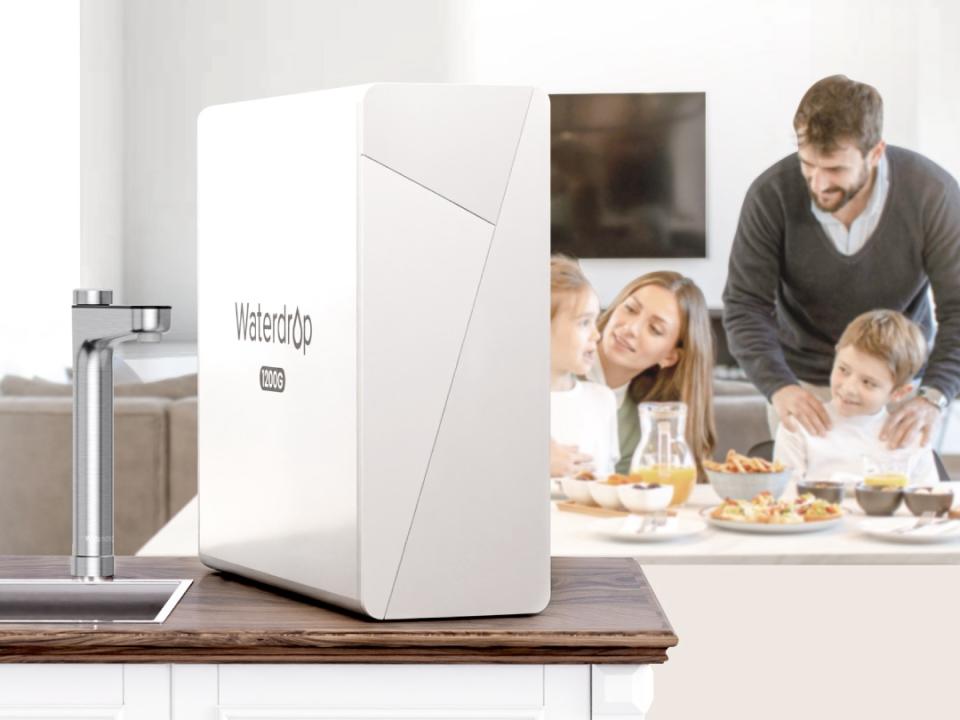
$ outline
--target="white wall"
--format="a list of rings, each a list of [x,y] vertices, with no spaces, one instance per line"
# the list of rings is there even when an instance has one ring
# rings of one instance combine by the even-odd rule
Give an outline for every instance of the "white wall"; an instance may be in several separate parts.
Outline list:
[[[447,3],[440,0],[325,2],[310,0],[129,0],[124,5],[124,254],[124,282],[128,301],[173,305],[173,325],[169,340],[188,340],[196,337],[195,126],[197,114],[206,105],[380,80],[409,81],[448,81],[451,46]]]
[[[0,375],[15,373],[65,379],[65,369],[71,365],[70,308],[73,288],[97,286],[121,290],[122,264],[121,224],[122,208],[120,105],[121,47],[120,0],[6,0],[0,3],[0,86],[3,90],[3,106],[0,115]]]
[[[551,92],[707,91],[708,257],[702,260],[594,260],[583,263],[605,302],[628,280],[651,269],[674,268],[695,278],[712,306],[720,306],[728,255],[744,191],[757,174],[794,148],[791,119],[802,92],[816,79],[838,71],[876,85],[885,98],[887,141],[921,151],[960,175],[960,93],[953,68],[960,67],[960,9],[946,0],[923,0],[911,6],[897,0],[729,0],[723,3],[700,0],[657,3],[622,0],[537,2],[514,0],[316,2],[309,0],[128,0],[124,5],[123,149],[124,161],[124,283],[127,301],[171,303],[175,306],[173,340],[195,337],[195,116],[207,104],[379,80],[452,81],[540,85]]]
[[[922,151],[951,171],[955,177],[960,177],[960,80],[958,73],[960,69],[960,4],[949,2],[927,2],[920,4],[919,15],[917,86],[917,122],[918,144]]]
[[[538,84],[553,92],[699,90],[708,92],[708,259],[672,261],[590,261],[584,264],[606,301],[632,276],[653,268],[671,267],[694,276],[713,305],[719,305],[729,248],[744,190],[758,172],[793,148],[790,120],[802,91],[815,79],[837,70],[875,84],[886,98],[886,138],[925,153],[960,175],[960,92],[955,70],[960,66],[960,5],[943,0],[924,0],[912,6],[893,0],[777,0],[681,1],[661,4],[608,0],[594,3],[475,0],[362,1],[264,0],[11,0],[0,4],[0,76],[6,109],[0,118],[0,188],[4,211],[0,215],[0,307],[30,304],[32,320],[0,315],[0,370],[57,374],[68,363],[68,293],[74,286],[111,286],[124,302],[166,302],[175,306],[173,340],[195,338],[195,117],[207,104],[377,80],[464,81]]]
[[[720,306],[726,265],[743,195],[751,181],[769,165],[795,149],[791,118],[805,89],[822,76],[839,72],[875,85],[885,99],[885,139],[921,151],[960,175],[960,146],[956,130],[960,116],[960,89],[955,70],[960,67],[960,11],[948,1],[925,0],[912,4],[888,0],[730,0],[721,3],[705,0],[664,3],[603,0],[591,3],[564,1],[541,4],[503,0],[471,0],[458,4],[453,78],[469,82],[535,84],[553,92],[622,92],[701,91],[707,92],[708,258],[699,260],[593,260],[582,263],[605,303],[634,276],[655,269],[673,269],[691,276],[703,289],[710,306]]]
[[[70,355],[70,317],[71,289],[83,278],[80,238],[79,33],[80,14],[77,1],[36,0],[0,3],[0,87],[3,91],[3,106],[0,115],[0,373],[17,372],[61,377]]]
[[[123,271],[123,104],[123,0],[80,0],[80,96],[81,254],[85,259],[85,286],[112,289],[117,302],[124,302]]]

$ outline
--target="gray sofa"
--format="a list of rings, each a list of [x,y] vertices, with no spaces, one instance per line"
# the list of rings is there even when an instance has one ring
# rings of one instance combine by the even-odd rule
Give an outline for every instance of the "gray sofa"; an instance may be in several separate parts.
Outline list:
[[[70,385],[10,376],[0,381],[0,554],[69,554],[71,550],[72,510],[72,389]],[[119,384],[115,391],[114,464],[115,504],[115,552],[122,555],[132,555],[196,493],[197,421],[197,375],[149,383]]]
[[[8,376],[0,382],[0,554],[70,554],[71,547],[72,388],[68,385]],[[115,545],[117,554],[133,554],[197,493],[197,376],[193,375],[158,382],[116,385],[115,396]],[[745,454],[756,444],[768,439],[765,400],[749,383],[719,380],[715,384],[715,411],[718,433],[716,455],[722,458],[730,447]]]
[[[714,380],[714,409],[717,432],[717,441],[714,454],[717,459],[723,459],[730,448],[744,454],[748,453],[751,448],[760,443],[771,439],[767,419],[767,401],[751,383],[743,381]]]

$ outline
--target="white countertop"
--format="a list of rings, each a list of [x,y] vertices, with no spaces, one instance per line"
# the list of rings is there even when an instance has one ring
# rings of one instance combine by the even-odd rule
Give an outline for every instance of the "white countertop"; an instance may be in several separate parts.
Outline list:
[[[761,535],[707,527],[702,533],[688,538],[656,543],[623,541],[606,537],[599,529],[605,524],[623,521],[560,511],[553,505],[551,513],[551,553],[555,556],[635,557],[643,564],[701,565],[706,564],[882,565],[897,564],[935,565],[960,563],[960,540],[924,545],[900,543],[870,538],[858,531],[858,525],[867,518],[851,498],[843,502],[848,514],[838,525],[810,533],[795,535]],[[198,532],[197,499],[194,498],[139,550],[138,555],[171,556],[194,556],[198,554]],[[680,514],[697,517],[702,509],[717,504],[720,500],[709,485],[698,485]],[[910,515],[902,505],[897,514]]]

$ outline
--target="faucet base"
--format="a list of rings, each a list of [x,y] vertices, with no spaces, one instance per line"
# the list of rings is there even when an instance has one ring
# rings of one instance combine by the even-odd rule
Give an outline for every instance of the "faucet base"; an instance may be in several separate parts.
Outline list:
[[[107,556],[74,556],[71,561],[71,573],[74,577],[83,578],[112,578],[114,575],[114,555]]]

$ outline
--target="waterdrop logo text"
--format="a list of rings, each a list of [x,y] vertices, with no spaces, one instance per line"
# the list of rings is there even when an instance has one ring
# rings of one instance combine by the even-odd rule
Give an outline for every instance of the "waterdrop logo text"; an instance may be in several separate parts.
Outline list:
[[[312,320],[309,314],[301,312],[298,305],[290,314],[285,303],[281,312],[264,312],[258,302],[255,312],[251,303],[235,303],[235,316],[238,341],[246,341],[289,345],[305,355],[312,340]]]

